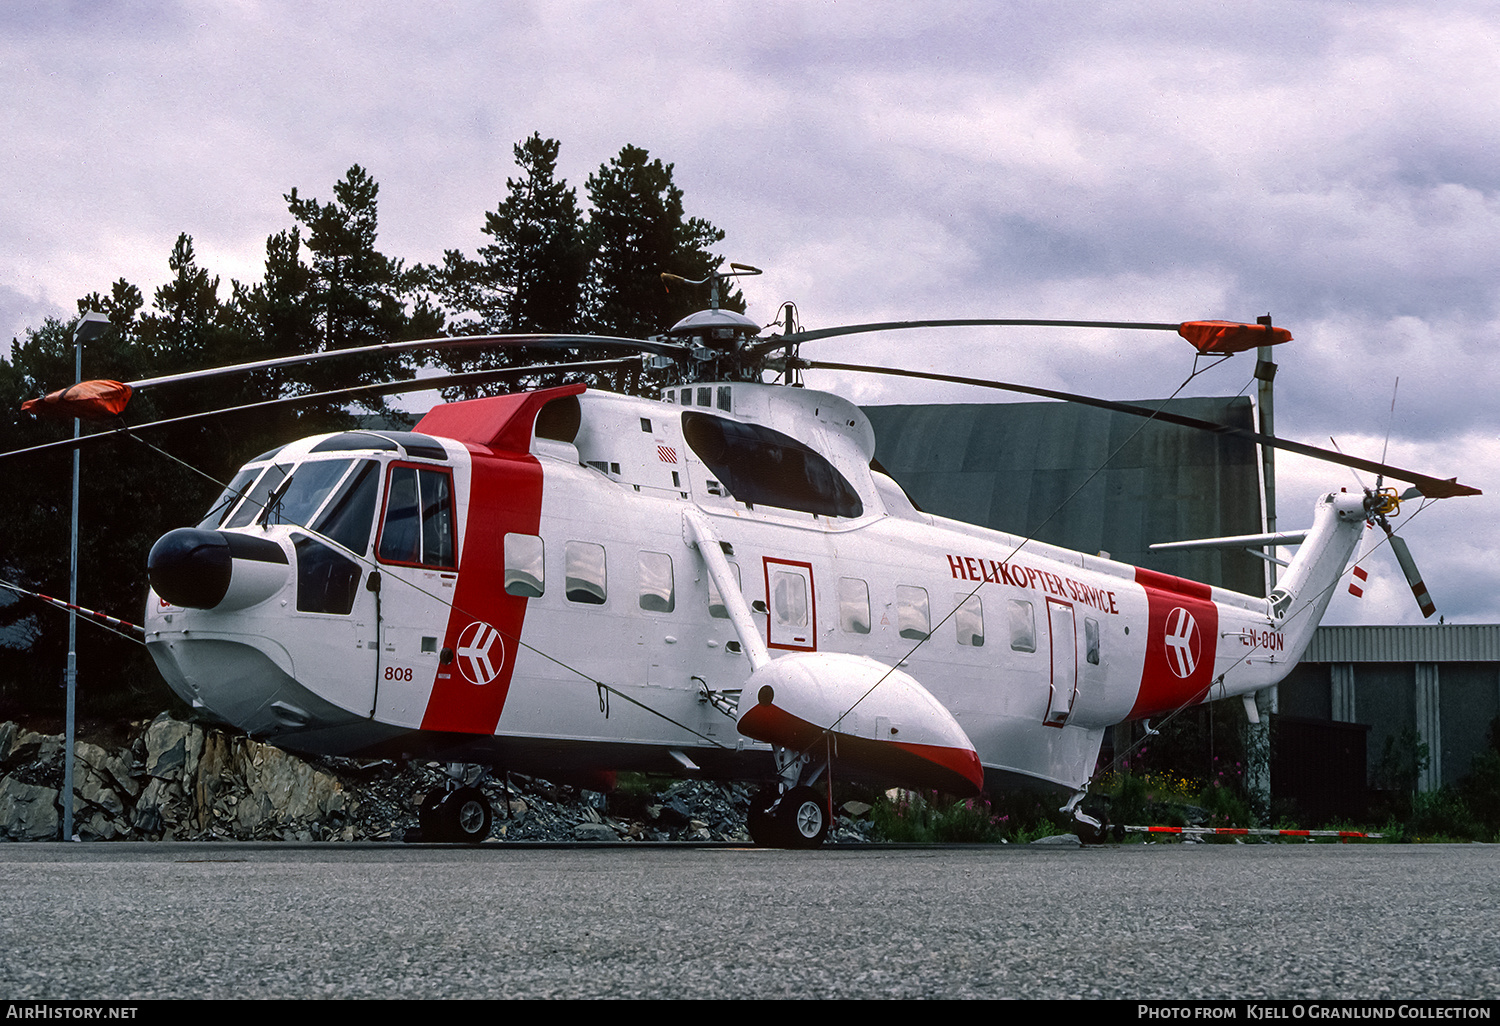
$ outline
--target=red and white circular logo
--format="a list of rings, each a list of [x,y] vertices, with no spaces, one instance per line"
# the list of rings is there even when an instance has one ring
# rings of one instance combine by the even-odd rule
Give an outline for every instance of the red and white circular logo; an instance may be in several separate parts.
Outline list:
[[[457,661],[461,674],[470,682],[477,685],[487,685],[499,675],[505,656],[505,646],[500,632],[486,622],[476,621],[467,626],[460,634],[457,643]]]
[[[1187,678],[1194,672],[1200,656],[1201,636],[1195,620],[1189,611],[1181,607],[1176,607],[1167,615],[1164,636],[1168,664],[1178,678]]]

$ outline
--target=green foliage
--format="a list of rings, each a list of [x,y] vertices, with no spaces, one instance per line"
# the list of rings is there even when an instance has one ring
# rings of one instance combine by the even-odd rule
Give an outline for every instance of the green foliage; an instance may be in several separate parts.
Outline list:
[[[1462,840],[1469,841],[1486,839],[1483,831],[1472,815],[1462,795],[1455,789],[1445,786],[1433,791],[1419,793],[1415,797],[1408,830],[1411,840],[1423,842]]]
[[[1373,784],[1378,789],[1388,792],[1393,805],[1393,814],[1402,819],[1409,819],[1413,815],[1418,783],[1422,773],[1429,766],[1430,754],[1428,746],[1413,728],[1406,728],[1398,734],[1388,735],[1385,739],[1381,756],[1377,761],[1373,773]]]
[[[686,217],[682,190],[672,182],[672,165],[651,159],[645,150],[629,145],[586,180],[590,211],[580,210],[575,191],[555,175],[560,143],[535,134],[512,148],[521,177],[506,179],[506,197],[486,216],[483,231],[491,240],[473,260],[457,250],[446,251],[441,266],[421,268],[421,279],[448,313],[454,334],[495,333],[589,333],[641,339],[659,334],[684,316],[709,304],[707,289],[664,288],[660,275],[667,271],[694,280],[708,276],[722,261],[709,250],[725,236],[704,219]],[[495,369],[535,362],[529,355],[512,350],[482,354],[455,352],[437,358],[455,371]],[[640,375],[630,371],[601,384],[620,391],[640,391]],[[563,374],[526,377],[523,388],[561,383]],[[444,393],[450,400],[479,394],[481,386],[455,386]],[[550,350],[549,363],[584,357],[581,350]],[[744,300],[736,290],[722,300],[723,307],[743,312]]]
[[[1472,760],[1469,772],[1460,785],[1462,796],[1481,828],[1493,839],[1500,840],[1500,715],[1490,722],[1488,733],[1488,747]]]
[[[592,210],[584,235],[592,260],[588,292],[588,325],[594,332],[641,339],[658,333],[686,315],[707,305],[704,294],[684,287],[668,292],[663,286],[659,274],[670,272],[691,280],[703,279],[722,263],[710,248],[723,240],[725,234],[704,219],[685,216],[682,191],[672,180],[673,165],[650,159],[646,150],[627,145],[585,182]],[[722,307],[743,312],[745,304],[737,292],[723,299]]]
[[[1106,775],[1093,790],[1093,794],[1105,801],[1109,821],[1113,824],[1136,825],[1187,826],[1202,813],[1196,810],[1199,786],[1196,782],[1166,771],[1125,772]]]
[[[1038,838],[1072,831],[1056,810],[1057,800],[1048,802],[1031,793],[1003,794],[966,799],[957,799],[932,792],[917,793],[898,789],[877,798],[872,807],[873,839],[898,843],[1025,843]]]
[[[555,176],[560,143],[535,134],[512,149],[523,178],[506,180],[507,196],[486,218],[483,230],[493,241],[479,250],[479,260],[470,260],[458,251],[446,251],[443,266],[428,272],[438,294],[460,320],[452,327],[455,334],[500,333],[567,333],[579,331],[583,290],[589,267],[582,216],[574,189]],[[438,360],[453,370],[464,371],[506,367],[528,362],[526,354],[515,349],[481,353],[457,352],[439,355]],[[485,386],[460,386],[444,391],[448,399],[470,398],[483,392]],[[558,384],[553,379],[535,379],[529,385]]]
[[[339,349],[438,335],[444,319],[419,293],[425,277],[421,271],[408,272],[401,261],[386,257],[375,248],[378,226],[378,184],[357,164],[334,186],[335,200],[327,203],[301,198],[295,188],[285,196],[291,214],[307,232],[306,247],[312,257],[306,297],[321,349]],[[351,375],[365,381],[392,378],[414,365],[408,357],[369,357],[310,365],[297,373],[318,391],[350,384]],[[383,400],[375,399],[373,408],[380,408]]]

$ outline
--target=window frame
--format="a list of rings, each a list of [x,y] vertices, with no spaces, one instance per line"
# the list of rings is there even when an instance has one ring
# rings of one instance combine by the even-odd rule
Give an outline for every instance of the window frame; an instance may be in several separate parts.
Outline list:
[[[384,565],[440,570],[452,572],[458,570],[460,561],[457,500],[452,468],[399,460],[395,460],[386,465],[383,488],[378,504],[379,524],[375,539],[374,550],[377,561]],[[415,472],[417,485],[417,560],[389,559],[383,552],[389,518],[392,483],[397,469],[409,469]],[[451,537],[451,563],[427,562],[422,557],[425,550],[425,521],[421,480],[423,472],[441,476],[447,481],[447,512]]]

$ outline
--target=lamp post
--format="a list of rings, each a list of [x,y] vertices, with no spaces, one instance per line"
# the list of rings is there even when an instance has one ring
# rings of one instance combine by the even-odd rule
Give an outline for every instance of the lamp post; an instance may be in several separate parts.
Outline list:
[[[66,673],[65,773],[63,792],[63,839],[73,840],[73,791],[77,662],[76,658],[77,588],[79,553],[78,543],[80,476],[80,451],[76,443],[73,451],[71,538],[69,605],[69,644]],[[79,321],[74,331],[75,353],[75,381],[82,381],[82,352],[84,343],[99,338],[111,326],[107,316],[97,311],[88,311]],[[74,442],[81,436],[81,419],[74,417]]]

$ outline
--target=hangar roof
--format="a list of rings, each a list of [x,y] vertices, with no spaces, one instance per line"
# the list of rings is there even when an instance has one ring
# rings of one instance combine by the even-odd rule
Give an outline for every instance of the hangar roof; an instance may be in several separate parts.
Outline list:
[[[1317,663],[1389,662],[1500,662],[1500,625],[1448,625],[1433,624],[1393,626],[1320,626],[1301,661]]]

